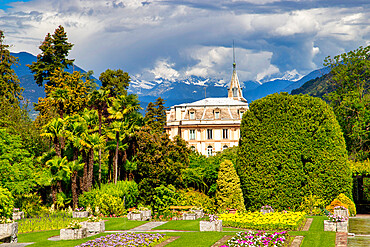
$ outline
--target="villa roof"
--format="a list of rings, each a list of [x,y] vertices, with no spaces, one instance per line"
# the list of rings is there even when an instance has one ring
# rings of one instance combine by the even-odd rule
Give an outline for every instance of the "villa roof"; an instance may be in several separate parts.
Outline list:
[[[229,98],[223,97],[221,98],[207,98],[190,103],[185,103],[178,105],[173,106],[176,107],[186,107],[205,106],[244,106],[248,107],[248,103],[237,100],[236,100]]]

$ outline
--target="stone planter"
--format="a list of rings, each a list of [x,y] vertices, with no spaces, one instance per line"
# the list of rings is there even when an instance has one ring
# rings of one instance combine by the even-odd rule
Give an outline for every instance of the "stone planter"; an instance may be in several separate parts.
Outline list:
[[[346,232],[347,234],[348,230],[348,221],[343,221],[345,222],[337,222],[336,225],[336,231],[339,232]]]
[[[234,214],[238,211],[235,209],[229,209],[228,212],[230,214]]]
[[[142,213],[135,213],[129,212],[127,215],[128,220],[139,220],[139,221],[143,220],[143,216]]]
[[[334,216],[338,216],[349,217],[349,214],[348,209],[334,209]]]
[[[3,242],[13,243],[17,243],[18,239],[17,240],[18,228],[18,223],[16,222],[12,222],[14,223],[0,224],[0,236],[7,236],[1,240],[6,240]]]
[[[87,237],[87,229],[85,228],[82,228],[78,229],[61,229],[60,232],[60,239],[63,240],[70,240],[81,239]]]
[[[216,231],[221,232],[222,230],[222,220],[217,220],[215,221],[210,222],[208,221],[200,221],[200,231]]]
[[[197,215],[197,218],[201,218],[204,217],[204,213],[202,209],[200,210],[190,210],[193,212]]]
[[[89,212],[87,211],[80,211],[76,212],[78,211],[73,211],[72,214],[73,218],[88,218],[89,214]]]
[[[183,213],[183,220],[196,220],[197,218],[197,214],[195,213]]]
[[[333,222],[328,220],[324,220],[324,231],[334,231],[334,232],[338,229],[336,229],[337,227],[336,222]]]
[[[150,220],[151,218],[151,210],[140,210],[140,212],[142,215],[142,220]]]
[[[260,211],[262,214],[271,213],[274,211],[270,209],[261,209]]]
[[[24,218],[24,212],[22,211],[15,211],[17,212],[13,212],[13,220],[19,220],[23,218]]]
[[[87,229],[87,232],[90,233],[95,233],[93,234],[101,233],[105,231],[105,222],[103,221],[96,222],[92,222],[84,221],[85,222],[81,222],[82,227]]]

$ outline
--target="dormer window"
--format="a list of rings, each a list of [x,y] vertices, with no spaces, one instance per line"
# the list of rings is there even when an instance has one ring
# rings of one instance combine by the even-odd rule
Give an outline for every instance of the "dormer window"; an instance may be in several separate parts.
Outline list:
[[[233,88],[232,89],[233,97],[237,97],[237,90],[239,90],[235,87]]]
[[[214,112],[215,119],[219,119],[220,117],[220,112],[219,111],[215,111],[215,114]]]
[[[195,111],[190,111],[189,114],[189,118],[190,120],[194,120],[195,118]]]
[[[239,112],[240,118],[242,118],[244,113],[244,110],[240,110]]]

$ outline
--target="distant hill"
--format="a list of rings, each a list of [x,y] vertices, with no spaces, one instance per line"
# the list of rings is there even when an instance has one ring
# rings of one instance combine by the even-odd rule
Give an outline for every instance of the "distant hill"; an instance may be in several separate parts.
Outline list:
[[[334,91],[334,89],[333,85],[329,83],[329,82],[331,78],[331,74],[329,73],[317,78],[310,80],[305,83],[299,88],[292,90],[291,94],[307,94],[312,96],[317,97],[323,98],[324,95],[333,91]]]

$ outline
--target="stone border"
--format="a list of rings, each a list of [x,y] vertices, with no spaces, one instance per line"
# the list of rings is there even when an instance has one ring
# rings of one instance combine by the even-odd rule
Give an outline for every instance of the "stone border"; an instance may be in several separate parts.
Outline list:
[[[154,246],[156,247],[162,247],[180,238],[180,236],[173,236],[169,238],[162,242],[157,245]]]
[[[227,242],[227,241],[233,237],[233,236],[226,235],[223,237],[210,247],[217,247],[222,245]]]
[[[292,242],[290,246],[291,247],[300,247],[303,240],[304,236],[295,236],[295,237]]]
[[[335,246],[338,247],[347,247],[347,240],[348,236],[346,232],[337,232],[336,235]]]
[[[303,228],[302,231],[308,231],[313,221],[313,218],[307,218],[307,219]]]

